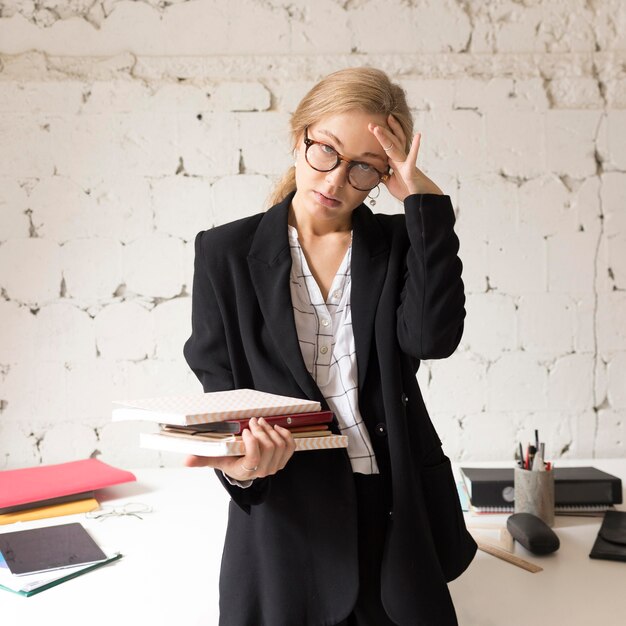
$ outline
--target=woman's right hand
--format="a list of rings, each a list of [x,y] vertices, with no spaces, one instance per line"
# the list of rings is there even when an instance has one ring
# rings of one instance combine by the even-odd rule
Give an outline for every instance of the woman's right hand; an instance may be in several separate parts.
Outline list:
[[[249,429],[243,429],[242,436],[245,448],[245,455],[236,457],[232,456],[218,457],[188,456],[184,464],[189,467],[209,466],[220,470],[231,478],[238,481],[245,481],[272,475],[283,469],[295,451],[295,441],[290,431],[279,426],[272,426],[263,419],[252,418],[249,422]]]

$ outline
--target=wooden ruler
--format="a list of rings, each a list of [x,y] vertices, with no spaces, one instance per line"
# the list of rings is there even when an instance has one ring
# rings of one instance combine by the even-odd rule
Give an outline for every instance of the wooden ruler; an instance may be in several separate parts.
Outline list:
[[[507,551],[486,542],[476,539],[476,542],[480,550],[506,561],[532,573],[543,571],[543,568],[535,564],[525,560]]]
[[[467,529],[474,535],[473,530],[484,530],[499,531],[499,540],[495,543],[490,541],[490,544],[501,548],[511,553],[514,551],[514,539],[506,527],[500,524],[484,524],[480,523],[476,524],[471,522],[467,525]]]

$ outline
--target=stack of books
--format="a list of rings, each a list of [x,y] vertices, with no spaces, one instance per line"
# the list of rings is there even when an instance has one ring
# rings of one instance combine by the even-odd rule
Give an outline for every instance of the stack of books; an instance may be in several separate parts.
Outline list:
[[[96,496],[96,490],[118,484],[137,480],[135,476],[130,472],[116,468],[97,459],[92,458],[51,465],[44,465],[20,469],[0,471],[0,525],[92,511],[100,508]]]
[[[554,468],[555,480],[555,514],[560,515],[603,515],[606,511],[614,509],[614,505],[622,503],[622,484],[620,478],[593,467],[570,467]],[[461,467],[462,485],[468,500],[470,512],[478,514],[489,513],[514,513],[514,467],[486,468]]]
[[[296,442],[296,451],[301,451],[348,447],[347,436],[334,434],[330,429],[333,416],[332,412],[322,410],[318,402],[266,393],[250,389],[240,389],[182,396],[171,396],[133,400],[117,401],[112,413],[112,420],[145,420],[159,424],[159,432],[140,434],[140,446],[144,448],[204,456],[240,456],[245,454],[245,448],[241,432],[249,427],[249,419],[263,417],[269,424],[281,426],[290,430]]]

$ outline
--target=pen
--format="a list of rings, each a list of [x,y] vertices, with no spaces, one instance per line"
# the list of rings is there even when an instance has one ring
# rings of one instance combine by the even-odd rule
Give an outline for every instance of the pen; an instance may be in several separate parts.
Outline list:
[[[534,458],[532,466],[532,471],[545,471],[545,467],[544,463],[543,458],[540,451],[534,455]]]

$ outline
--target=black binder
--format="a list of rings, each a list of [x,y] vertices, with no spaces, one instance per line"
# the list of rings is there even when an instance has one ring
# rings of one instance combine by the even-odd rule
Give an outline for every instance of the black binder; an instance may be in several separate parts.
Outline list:
[[[589,557],[595,559],[622,561],[626,562],[626,512],[616,511],[607,511],[605,515]]]
[[[593,467],[563,467],[552,470],[555,475],[555,506],[608,505],[622,504],[622,482],[620,478]],[[460,467],[461,472],[466,485],[471,504],[478,507],[492,507],[511,506],[514,501],[514,467],[502,468],[470,468]]]

